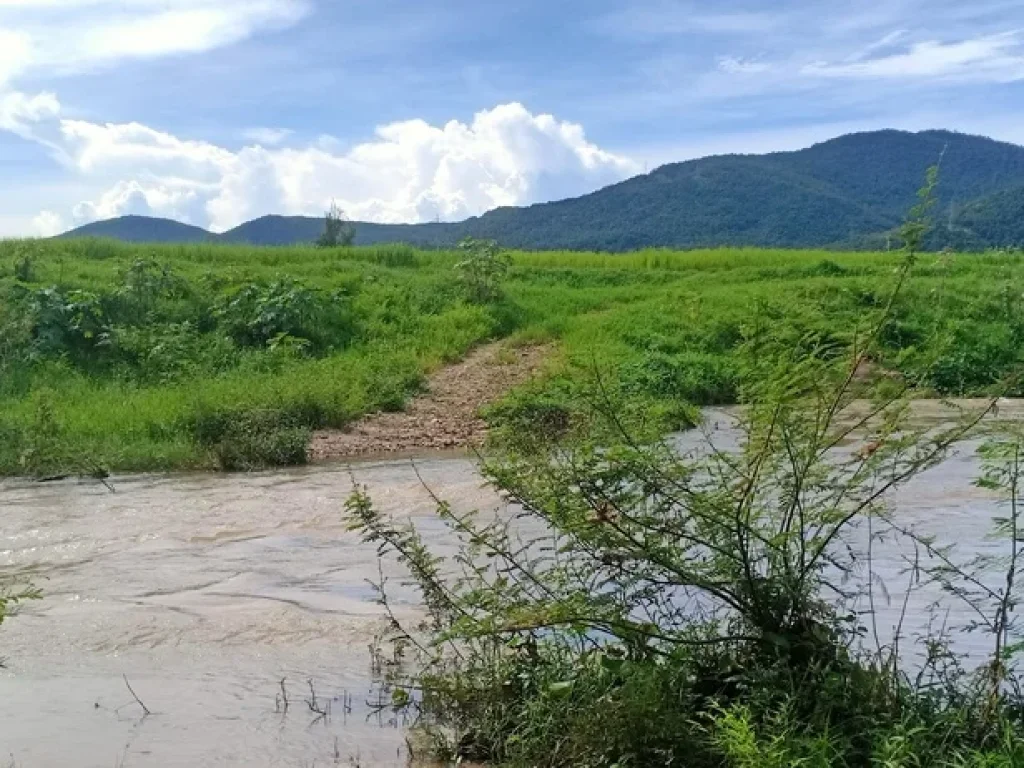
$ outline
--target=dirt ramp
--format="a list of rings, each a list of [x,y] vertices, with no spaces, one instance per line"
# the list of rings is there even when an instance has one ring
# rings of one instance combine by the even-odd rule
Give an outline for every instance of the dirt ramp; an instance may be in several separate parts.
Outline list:
[[[424,451],[468,448],[481,445],[486,435],[486,424],[480,417],[481,408],[538,374],[550,348],[543,346],[513,347],[501,342],[478,347],[460,362],[440,369],[429,377],[426,392],[411,400],[403,412],[371,414],[355,422],[344,430],[326,430],[315,433],[310,446],[310,458],[314,461]]]

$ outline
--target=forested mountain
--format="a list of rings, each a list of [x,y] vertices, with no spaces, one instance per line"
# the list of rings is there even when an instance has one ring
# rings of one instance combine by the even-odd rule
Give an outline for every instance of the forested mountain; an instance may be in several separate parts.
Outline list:
[[[323,232],[325,221],[321,218],[270,215],[253,220],[220,235],[219,239],[225,242],[270,245],[282,245],[314,242]],[[364,245],[386,242],[404,242],[414,244],[449,244],[457,241],[458,236],[452,233],[460,224],[385,225],[363,222],[357,222],[355,244]]]
[[[417,245],[449,245],[468,235],[491,238],[508,247],[625,250],[649,246],[683,247],[741,245],[804,247],[870,247],[885,243],[911,207],[928,167],[941,162],[940,198],[932,244],[974,248],[1024,244],[1024,147],[946,131],[911,133],[890,130],[847,135],[802,150],[761,155],[727,155],[671,164],[578,198],[518,208],[500,208],[462,222],[445,224],[389,225],[357,223],[356,243],[405,242]],[[321,218],[269,216],[249,222],[220,236],[163,220],[132,217],[95,224],[70,232],[67,236],[102,235],[131,240],[175,240],[205,239],[271,245],[313,242],[322,230]]]
[[[1024,247],[1024,184],[1018,186],[1002,190],[954,208],[945,228],[949,244],[964,249],[974,249],[980,247]]]
[[[163,242],[180,243],[214,240],[218,237],[202,228],[167,219],[130,215],[112,219],[90,223],[66,233],[59,237],[87,237],[110,238],[131,242]]]

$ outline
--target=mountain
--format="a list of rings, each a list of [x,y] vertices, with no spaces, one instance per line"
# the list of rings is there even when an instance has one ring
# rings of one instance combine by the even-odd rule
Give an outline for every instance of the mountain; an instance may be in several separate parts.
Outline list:
[[[650,246],[687,247],[734,245],[789,247],[876,247],[888,241],[911,207],[929,165],[942,164],[932,246],[982,247],[1024,243],[1024,147],[980,137],[944,131],[905,132],[889,130],[846,135],[802,150],[761,155],[726,155],[674,163],[581,197],[524,207],[500,208],[462,222],[397,225],[357,223],[356,243],[404,242],[424,246],[451,245],[466,236],[491,238],[508,247],[543,249],[588,249],[618,251]],[[133,240],[204,240],[276,245],[313,242],[323,229],[321,218],[265,216],[218,236],[171,222],[134,217],[93,225],[67,233],[71,236],[99,234]]]
[[[156,242],[179,243],[204,242],[217,238],[204,229],[167,219],[133,215],[113,219],[91,223],[58,236],[62,238],[81,237],[111,238],[131,242]]]
[[[948,227],[950,244],[963,249],[972,249],[980,247],[1018,247],[1024,244],[1024,184],[999,191],[969,202],[953,211]]]
[[[315,242],[324,230],[324,222],[322,218],[270,215],[253,220],[220,235],[219,239],[224,242],[269,245],[284,245]],[[403,242],[416,245],[438,245],[451,244],[460,239],[454,232],[459,225],[434,223],[410,225],[404,224],[393,225],[356,222],[355,245],[368,245],[382,243]]]

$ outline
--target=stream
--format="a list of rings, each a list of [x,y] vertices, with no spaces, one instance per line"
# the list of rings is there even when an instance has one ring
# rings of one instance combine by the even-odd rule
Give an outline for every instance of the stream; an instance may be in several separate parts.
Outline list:
[[[403,723],[373,707],[369,646],[381,628],[381,611],[366,580],[378,578],[376,553],[344,528],[344,504],[355,483],[367,486],[380,510],[416,519],[428,542],[444,542],[443,528],[433,516],[433,503],[408,459],[234,475],[193,474],[113,477],[114,493],[95,481],[0,482],[0,569],[30,573],[45,599],[25,605],[0,631],[0,764],[19,766],[297,766],[330,765],[403,766],[408,762]],[[989,522],[1000,506],[993,497],[971,485],[979,470],[970,445],[964,445],[943,464],[897,492],[890,501],[907,523],[959,545],[961,553],[977,553],[995,545],[986,540]],[[415,462],[425,483],[458,509],[495,508],[499,499],[484,486],[470,458],[432,456]],[[875,551],[875,569],[894,595],[889,603],[880,597],[879,624],[884,636],[898,620],[905,583],[902,547],[891,544]],[[912,594],[904,634],[926,627],[931,593]],[[319,702],[331,701],[331,718],[318,720],[308,705],[311,680]],[[398,588],[398,612],[415,616],[414,594]],[[988,645],[967,635],[957,641],[964,651],[980,657]],[[281,711],[281,680],[291,700],[287,712]],[[146,718],[125,681],[152,713]]]

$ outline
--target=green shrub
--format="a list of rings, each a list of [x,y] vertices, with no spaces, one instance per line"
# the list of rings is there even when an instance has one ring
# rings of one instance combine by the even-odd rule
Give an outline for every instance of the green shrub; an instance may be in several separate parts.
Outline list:
[[[124,364],[124,377],[148,385],[159,385],[204,376],[213,376],[236,367],[240,362],[241,354],[231,339],[216,333],[200,334],[195,324],[186,321],[181,323],[171,323],[155,325],[114,327],[113,332],[119,358]],[[282,342],[272,340],[270,346],[272,350]]]
[[[511,257],[501,249],[495,241],[467,238],[459,243],[459,248],[464,258],[455,265],[455,269],[464,287],[468,300],[480,304],[486,304],[498,300],[501,296],[501,285],[511,266]]]
[[[260,426],[253,429],[239,428],[231,430],[218,442],[211,447],[219,468],[224,471],[252,471],[265,468],[303,465],[308,461],[307,450],[311,434],[309,430],[300,427],[266,428]]]
[[[567,386],[563,383],[560,391],[550,386],[523,389],[508,396],[485,410],[485,417],[491,426],[490,442],[517,450],[528,450],[536,444],[544,444],[562,439],[569,434],[573,423],[571,399]]]
[[[15,260],[14,268],[14,275],[16,280],[23,283],[31,283],[36,281],[35,259],[31,253],[26,253]]]
[[[211,451],[219,468],[225,471],[250,471],[267,467],[301,465],[307,462],[307,448],[311,434],[311,427],[319,425],[325,419],[317,406],[299,406],[288,409],[209,409],[202,406],[191,419],[190,429],[196,441]]]
[[[225,333],[241,346],[254,347],[266,347],[271,341],[284,335],[309,341],[317,351],[344,346],[351,339],[352,329],[345,305],[345,297],[338,295],[328,297],[319,291],[305,287],[292,280],[284,279],[266,285],[249,284],[223,300],[214,312]]]
[[[649,353],[638,362],[625,367],[621,374],[626,386],[655,397],[676,399],[696,405],[730,404],[737,401],[740,381],[738,365],[730,359],[715,355],[695,353],[686,353],[673,355],[661,353]]]
[[[66,356],[78,364],[89,366],[109,356],[113,346],[111,328],[100,295],[89,291],[71,290],[66,293],[55,287],[34,291],[29,300],[29,310],[32,321],[32,333],[35,350],[45,356],[55,357]]]

